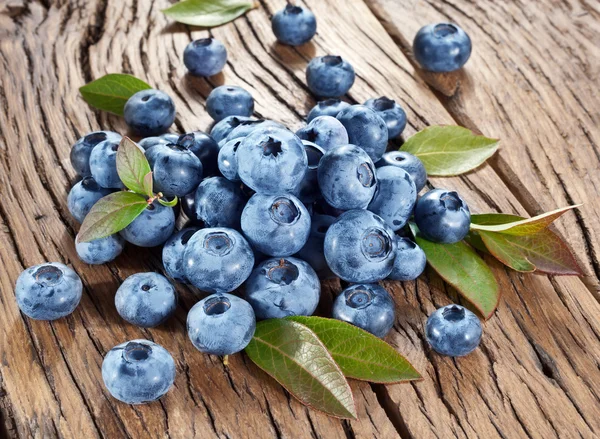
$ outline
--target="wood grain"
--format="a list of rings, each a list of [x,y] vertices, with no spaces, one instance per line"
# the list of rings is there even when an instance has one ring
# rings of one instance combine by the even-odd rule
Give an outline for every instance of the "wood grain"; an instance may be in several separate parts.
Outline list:
[[[409,116],[408,135],[431,124],[454,124],[462,121],[425,83],[364,1],[314,0],[305,2],[319,17],[319,33],[312,43],[296,49],[277,44],[270,29],[269,16],[283,5],[283,1],[264,1],[246,16],[210,32],[169,22],[160,11],[168,1],[47,0],[38,2],[10,1],[0,5],[0,172],[0,261],[5,272],[0,277],[1,332],[0,407],[6,437],[312,437],[323,438],[384,437],[593,437],[599,434],[600,368],[600,306],[580,279],[515,274],[490,261],[504,294],[499,309],[486,324],[482,347],[469,357],[456,360],[440,357],[428,348],[422,331],[426,318],[435,308],[449,303],[456,294],[431,272],[414,283],[385,283],[397,302],[397,322],[389,340],[426,376],[423,382],[388,387],[352,382],[360,420],[346,423],[309,410],[298,403],[242,355],[233,356],[227,368],[218,357],[199,354],[185,336],[185,314],[202,294],[179,285],[181,304],[175,318],[161,328],[143,330],[122,322],[113,307],[114,294],[122,279],[138,271],[162,271],[159,252],[129,248],[113,263],[94,268],[79,262],[72,242],[78,227],[66,209],[66,195],[76,176],[68,161],[70,146],[81,134],[101,128],[127,132],[120,118],[94,112],[81,100],[76,88],[111,71],[131,73],[173,96],[179,111],[173,131],[207,129],[211,122],[203,104],[212,87],[224,83],[241,85],[255,96],[257,115],[278,120],[296,129],[314,103],[304,84],[304,68],[313,55],[340,54],[354,65],[359,76],[347,99],[354,103],[385,94],[402,102]],[[100,375],[101,358],[113,345],[140,336],[164,345],[174,356],[178,371],[175,387],[158,403],[135,407],[118,403],[106,393]],[[20,314],[13,297],[13,284],[23,267],[53,259],[71,264],[83,279],[85,291],[81,304],[73,315],[53,323],[31,321]],[[487,165],[461,178],[435,179],[431,183],[460,190],[475,212],[500,211],[526,215],[531,207],[515,185],[509,185],[500,167]],[[181,57],[187,42],[210,33],[229,47],[229,61],[222,75],[206,80],[186,76]],[[340,290],[339,282],[326,283],[324,301]]]

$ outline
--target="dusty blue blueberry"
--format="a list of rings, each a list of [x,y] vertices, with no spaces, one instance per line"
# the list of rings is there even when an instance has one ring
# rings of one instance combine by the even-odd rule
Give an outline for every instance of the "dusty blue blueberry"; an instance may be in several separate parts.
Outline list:
[[[225,118],[214,124],[210,132],[211,137],[218,143],[224,139],[242,122],[252,120],[251,118],[242,116],[229,116]]]
[[[108,140],[119,143],[121,139],[121,135],[115,132],[109,131],[96,131],[85,135],[79,139],[77,141],[72,147],[70,155],[71,164],[77,173],[82,177],[91,176],[89,162],[92,149],[99,143]]]
[[[477,348],[480,342],[482,334],[482,329],[481,324],[476,315],[467,309],[459,305],[452,304],[441,308],[435,311],[428,319],[426,325],[426,337],[432,348],[440,354],[455,357],[464,356],[470,353]]]
[[[232,130],[226,138],[228,141],[239,138],[244,138],[255,131],[261,129],[271,128],[288,129],[278,122],[272,120],[258,119],[251,119],[244,121],[240,122],[238,126]]]
[[[117,150],[118,150],[120,141],[114,139],[101,142],[93,148],[90,157],[90,172],[97,184],[105,188],[122,189],[124,186],[119,177],[117,172],[116,163]]]
[[[183,255],[189,241],[195,232],[196,232],[201,228],[193,226],[191,227],[185,227],[170,237],[164,245],[162,251],[162,260],[165,271],[169,277],[178,282],[184,283],[188,282],[184,272],[184,260]]]
[[[319,302],[321,289],[319,279],[315,271],[307,262],[292,257],[267,259],[254,269],[245,285],[246,299],[253,308],[257,319],[283,318],[289,316],[309,316],[313,314]]]
[[[343,290],[334,302],[332,314],[333,318],[347,322],[360,328],[380,338],[384,338],[394,325],[395,319],[395,310],[394,303],[388,292],[384,288],[377,284],[362,284],[353,285]]]
[[[203,167],[204,176],[212,176],[218,174],[217,161],[219,150],[218,143],[208,134],[202,131],[196,131],[184,134],[177,139],[177,144],[186,148],[196,155],[202,163]]]
[[[299,138],[289,131],[285,129],[274,127],[257,129],[244,138],[237,151],[238,173],[242,182],[258,193],[273,194],[273,193],[294,192],[298,187],[306,173],[308,161],[304,146]]]
[[[115,296],[115,304],[118,314],[125,320],[134,325],[142,327],[154,327],[159,325],[166,321],[175,311],[177,306],[177,297],[176,292],[172,284],[163,276],[157,273],[151,272],[145,273],[137,273],[130,276],[124,281],[118,289]]]
[[[414,242],[407,238],[396,236],[396,254],[392,271],[388,277],[389,279],[401,281],[409,281],[417,279],[423,272],[427,262],[425,252]]]
[[[467,61],[471,55],[472,45],[469,36],[458,25],[450,23],[439,23],[425,26],[420,29],[414,39],[413,44],[413,52],[416,59],[423,69],[435,72],[448,72],[456,70],[462,67]]]
[[[275,13],[272,19],[272,29],[278,41],[284,44],[292,46],[298,46],[306,43],[312,39],[316,32],[317,27],[316,18],[312,12],[306,8],[289,3],[282,9]]]
[[[241,285],[249,276],[254,265],[254,257],[252,249],[244,237],[237,231],[227,228],[206,228],[198,231],[190,239],[184,252],[184,274],[191,284],[204,291],[221,293],[233,291]]]
[[[115,234],[88,242],[79,242],[76,236],[75,243],[76,251],[80,259],[87,264],[103,264],[113,260],[120,255],[124,248],[125,241],[119,234]]]
[[[254,334],[256,327],[256,320],[254,312],[250,304],[239,297],[229,294],[212,294],[194,305],[187,316],[187,329],[188,335],[194,346],[201,352],[216,355],[230,355],[241,351],[248,345]]]
[[[318,182],[323,196],[329,205],[335,208],[345,210],[367,208],[376,190],[377,181],[374,164],[366,152],[360,147],[353,145],[344,145],[329,149],[321,160],[318,169]]]
[[[177,143],[177,142],[180,137],[180,135],[176,133],[164,133],[158,136],[158,137],[162,139],[167,141],[169,143]]]
[[[368,207],[369,210],[384,219],[391,229],[395,231],[403,228],[412,214],[417,197],[417,193],[415,185],[410,176],[406,171],[397,167],[386,166],[381,168],[376,169],[377,187],[374,195]]]
[[[395,166],[405,170],[405,171],[409,173],[415,184],[418,193],[421,191],[427,182],[427,174],[424,166],[420,159],[413,155],[403,151],[391,151],[384,154],[382,158],[375,164],[377,168],[385,166]]]
[[[209,227],[226,227],[239,229],[241,215],[247,200],[245,195],[241,191],[239,184],[234,183],[222,177],[211,177],[203,181],[198,187],[196,191],[195,200],[196,215]]]
[[[434,242],[445,243],[455,243],[462,240],[466,236],[469,231],[470,225],[470,211],[468,206],[456,191],[447,191],[443,189],[435,189],[428,192],[418,199],[415,208],[414,215],[415,221],[422,235],[427,239]]]
[[[175,226],[176,217],[173,208],[164,206],[155,201],[150,205],[131,223],[119,232],[125,240],[135,245],[142,247],[154,247],[163,244],[173,233]]]
[[[287,194],[272,195],[256,194],[251,197],[243,211],[241,219],[241,227],[244,234],[254,249],[270,256],[279,257],[291,256],[299,251],[307,241],[310,231],[311,221],[309,213],[303,203],[297,197]]]
[[[297,189],[296,194],[299,199],[306,205],[310,205],[320,198],[321,198],[321,193],[318,184],[318,167],[321,159],[325,153],[324,149],[317,145],[307,140],[302,140],[308,160],[307,170],[303,179]]]
[[[326,151],[334,147],[349,144],[349,139],[345,127],[335,117],[329,116],[319,116],[314,119],[305,127],[297,131],[296,135],[301,139],[310,141],[320,146]]]
[[[247,117],[251,116],[254,110],[254,100],[251,94],[239,86],[223,85],[212,90],[207,99],[206,104],[206,108],[210,116],[217,122],[229,116],[242,116]]]
[[[189,220],[190,224],[195,226],[204,227],[204,223],[197,215],[195,204],[195,195],[196,191],[194,191],[180,199],[180,203],[185,214]]]
[[[15,292],[17,303],[21,311],[30,318],[37,320],[55,320],[68,315],[72,313],[79,303],[82,296],[82,283],[78,275],[72,269],[61,263],[45,263],[27,268],[19,276],[16,283]]]
[[[386,123],[388,130],[388,138],[390,139],[398,137],[404,130],[407,121],[406,114],[403,108],[393,100],[383,96],[379,98],[373,98],[366,101],[364,105],[378,113]]]
[[[322,278],[328,276],[331,272],[327,264],[324,254],[324,242],[327,230],[336,221],[336,217],[320,214],[313,214],[311,220],[311,230],[307,242],[295,256],[309,263],[318,275]]]
[[[170,198],[175,196],[182,197],[195,190],[202,180],[203,172],[203,166],[199,158],[188,149],[183,146],[175,144],[168,144],[166,145],[155,145],[145,152],[153,172],[154,192],[160,192]]]
[[[218,40],[209,37],[193,41],[188,44],[184,51],[183,60],[186,67],[193,76],[209,77],[217,74],[221,72],[227,61],[227,51],[224,45]]]
[[[309,123],[315,118],[321,116],[329,116],[336,117],[341,111],[350,106],[350,104],[337,98],[331,98],[326,100],[318,102],[310,111],[307,117],[307,122]]]
[[[385,279],[392,271],[396,250],[396,244],[393,232],[382,218],[366,210],[351,210],[341,215],[335,223],[331,225],[327,231],[324,243],[324,254],[330,269],[339,277],[348,282],[359,282],[372,283]]]
[[[136,133],[144,137],[155,136],[164,132],[174,123],[176,112],[175,105],[172,99],[165,93],[161,91],[152,89],[148,89],[137,92],[129,98],[124,107],[123,113],[127,125]]]
[[[139,339],[123,343],[111,349],[106,355],[102,364],[102,377],[105,385],[113,397],[127,404],[141,404],[154,401],[166,394],[173,384],[175,379],[175,363],[169,352],[161,346],[150,341]]]
[[[238,138],[226,142],[220,149],[218,157],[218,164],[219,170],[224,177],[233,182],[241,181],[237,169],[237,161],[236,157],[238,148],[243,138]]]
[[[111,189],[100,187],[92,177],[85,177],[83,180],[75,184],[71,189],[68,195],[67,200],[68,209],[71,214],[79,223],[83,223],[85,217],[96,202],[105,196],[113,192]]]
[[[309,63],[306,70],[306,74],[307,84],[312,93],[321,97],[332,98],[341,96],[347,93],[352,86],[355,80],[355,73],[351,64],[344,60],[339,56],[329,56],[314,57]]]
[[[337,119],[343,124],[347,131],[350,143],[359,146],[364,149],[374,162],[378,161],[386,151],[388,139],[388,130],[385,121],[373,110],[363,105],[354,105],[338,113]]]
[[[165,145],[177,142],[178,136],[176,137],[175,142],[161,136],[151,136],[153,137],[148,137],[141,139],[137,144],[146,151],[152,147],[158,145]]]

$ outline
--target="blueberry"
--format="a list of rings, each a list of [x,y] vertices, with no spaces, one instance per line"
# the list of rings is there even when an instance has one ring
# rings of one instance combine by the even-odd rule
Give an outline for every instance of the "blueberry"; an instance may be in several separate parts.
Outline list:
[[[180,137],[180,135],[176,133],[165,133],[158,136],[161,139],[167,142],[168,143],[177,143],[177,142]]]
[[[105,385],[113,397],[127,404],[141,404],[154,401],[166,394],[173,384],[175,377],[175,363],[169,352],[161,346],[150,341],[138,339],[120,344],[111,349],[106,355],[102,364],[102,377]]]
[[[416,59],[423,69],[435,72],[448,72],[456,70],[462,67],[470,57],[472,46],[470,38],[458,25],[449,23],[439,23],[425,26],[419,30],[413,42],[413,52]]]
[[[415,221],[422,235],[427,239],[434,242],[445,243],[455,243],[462,240],[468,234],[470,226],[470,211],[468,206],[462,199],[457,192],[440,189],[434,189],[419,198],[416,204],[414,214]]]
[[[427,180],[427,174],[423,163],[415,156],[403,151],[391,151],[384,154],[382,158],[377,162],[375,164],[377,168],[385,166],[395,166],[400,168],[409,173],[415,184],[417,192],[421,191],[425,185]]]
[[[226,227],[239,229],[242,212],[247,201],[238,184],[236,184],[222,177],[211,177],[203,181],[198,187],[195,197],[195,201],[196,215],[209,227]]]
[[[190,224],[201,227],[205,226],[203,222],[197,215],[195,204],[195,195],[196,191],[191,192],[180,199],[180,203],[182,207],[185,214],[189,220]]]
[[[119,234],[114,234],[106,237],[88,242],[79,242],[76,236],[75,243],[76,251],[80,259],[85,263],[94,265],[107,263],[113,260],[120,255],[124,248],[124,240]]]
[[[324,149],[313,143],[305,140],[302,141],[304,146],[308,161],[307,171],[296,191],[297,196],[305,205],[309,205],[321,197],[321,193],[318,184],[318,167],[321,159],[325,153]]]
[[[272,195],[256,194],[251,197],[243,211],[241,219],[241,229],[253,248],[267,255],[277,257],[286,257],[295,254],[303,247],[307,240],[310,232],[311,221],[310,216],[305,206],[294,196],[287,194]]]
[[[238,174],[244,183],[258,193],[273,194],[273,193],[294,192],[298,187],[306,173],[308,161],[304,146],[299,138],[286,129],[271,127],[257,129],[244,138],[237,151]]]
[[[345,145],[333,148],[326,152],[320,162],[318,170],[318,183],[324,198],[332,207],[344,210],[357,209],[363,209],[367,207],[375,192],[377,181],[374,165],[367,153],[360,147],[353,145]]]
[[[350,143],[357,145],[366,151],[374,162],[378,161],[386,151],[388,139],[388,130],[385,121],[373,110],[363,105],[354,105],[338,113],[337,119],[343,124],[347,131]]]
[[[241,285],[249,276],[254,265],[254,257],[252,249],[244,237],[237,231],[227,228],[206,228],[198,231],[190,239],[184,252],[184,274],[191,284],[204,291],[221,293],[233,291]]]
[[[479,345],[482,334],[482,329],[480,321],[475,314],[462,306],[453,304],[441,308],[435,311],[428,319],[426,325],[426,336],[427,340],[435,351],[443,355],[455,357],[464,356],[470,353]]]
[[[254,110],[254,100],[251,94],[239,86],[223,85],[212,90],[207,99],[206,104],[206,108],[210,116],[217,122],[229,116],[243,116],[247,117],[251,116]]]
[[[73,167],[77,173],[82,177],[86,177],[91,176],[89,162],[92,149],[99,143],[108,140],[119,143],[121,139],[121,135],[111,131],[95,131],[80,138],[72,147],[70,155],[70,159]]]
[[[78,275],[72,269],[61,263],[46,263],[30,267],[22,272],[19,276],[16,283],[15,292],[17,303],[21,311],[30,318],[37,320],[55,320],[68,315],[72,313],[79,303],[82,296],[82,283]]]
[[[292,46],[298,46],[306,43],[312,39],[316,32],[317,25],[315,15],[308,9],[288,3],[283,9],[275,13],[272,19],[272,29],[278,41],[284,44]]]
[[[398,137],[403,131],[407,121],[406,114],[402,107],[393,100],[384,96],[379,98],[373,98],[366,101],[364,105],[378,113],[385,122],[388,130],[388,138],[390,139]]]
[[[101,142],[94,147],[90,155],[90,171],[92,176],[99,185],[105,188],[121,189],[125,187],[118,176],[116,162],[117,151],[121,142],[114,139]]]
[[[239,138],[244,138],[256,131],[260,129],[263,130],[267,128],[276,128],[288,130],[283,125],[277,122],[271,120],[257,119],[252,119],[246,121],[240,122],[240,124],[230,132],[226,139],[228,141]]]
[[[188,282],[184,273],[184,260],[183,255],[189,241],[195,232],[196,232],[201,228],[193,226],[184,228],[170,237],[168,241],[164,245],[162,251],[162,260],[165,271],[169,277],[178,282],[184,283]]]
[[[241,351],[248,345],[254,334],[256,327],[256,321],[254,311],[248,302],[233,295],[221,293],[210,295],[194,305],[187,316],[187,327],[188,335],[194,346],[201,352],[216,355],[230,355]]]
[[[201,161],[189,150],[182,146],[175,144],[169,144],[165,145],[157,145],[152,147],[145,152],[153,172],[154,192],[160,192],[167,197],[171,198],[175,196],[182,197],[189,193],[194,191],[202,180],[203,168]]]
[[[354,68],[346,61],[339,56],[324,56],[313,58],[309,63],[306,70],[307,85],[313,94],[323,97],[338,97],[347,93],[352,86],[355,80],[355,75]]]
[[[236,157],[238,148],[243,138],[238,138],[226,142],[220,149],[218,157],[218,164],[219,170],[224,177],[231,181],[235,182],[240,181],[240,179],[237,168],[237,161]]]
[[[163,244],[172,234],[174,230],[176,217],[173,208],[164,206],[154,200],[153,204],[149,205],[138,217],[125,228],[119,232],[125,240],[135,245],[142,247],[154,247]]]
[[[396,245],[393,232],[382,218],[366,210],[351,210],[341,215],[334,224],[329,227],[324,242],[324,254],[330,269],[339,277],[348,282],[357,282],[373,283],[386,278],[392,271],[396,250]]]
[[[337,146],[345,145],[349,143],[348,135],[344,126],[335,117],[329,116],[319,116],[314,119],[305,127],[297,131],[296,135],[301,139],[310,141],[320,146],[326,151]]]
[[[218,40],[211,38],[202,38],[194,41],[188,44],[184,51],[183,60],[186,67],[193,76],[209,77],[217,74],[221,72],[227,61],[227,52],[225,46]]]
[[[180,136],[176,143],[186,148],[196,155],[201,162],[202,163],[205,176],[212,176],[218,174],[217,161],[219,150],[218,143],[208,134],[202,131],[194,131]]]
[[[427,262],[425,253],[418,245],[411,240],[407,238],[396,236],[396,254],[392,271],[388,277],[389,279],[401,281],[411,281],[417,279],[423,272]]]
[[[376,214],[385,220],[392,230],[396,231],[404,227],[411,215],[417,198],[417,193],[415,185],[410,176],[406,171],[397,167],[385,166],[376,170],[377,186],[375,193],[367,209]]]
[[[327,230],[337,219],[332,216],[317,214],[313,214],[311,221],[311,230],[307,242],[295,256],[309,263],[320,277],[324,277],[331,274],[324,255],[324,242]]]
[[[127,124],[134,132],[144,137],[153,136],[163,133],[174,123],[176,112],[175,105],[172,99],[165,93],[158,90],[150,89],[137,92],[129,98],[124,107],[124,117]]]
[[[395,319],[395,312],[394,303],[388,292],[384,288],[377,284],[361,284],[353,285],[343,290],[334,302],[332,315],[336,319],[347,322],[360,328],[380,338],[384,338],[393,326]]]
[[[112,190],[100,187],[92,177],[85,177],[83,180],[75,184],[71,189],[67,198],[67,203],[69,211],[74,218],[80,223],[82,223],[85,217],[97,201],[113,192]]]
[[[307,262],[291,257],[279,259],[275,258],[264,261],[254,269],[246,284],[246,300],[251,304],[258,319],[282,318],[289,316],[309,316],[313,314],[319,302],[321,289],[319,279],[313,268]]]
[[[241,122],[253,120],[251,118],[242,116],[228,116],[219,121],[220,122],[215,123],[210,132],[211,137],[218,143],[227,137]]]
[[[339,99],[335,98],[331,98],[323,101],[320,101],[312,108],[307,117],[307,122],[311,122],[315,118],[321,116],[329,116],[336,117],[341,111],[350,106],[350,104]]]

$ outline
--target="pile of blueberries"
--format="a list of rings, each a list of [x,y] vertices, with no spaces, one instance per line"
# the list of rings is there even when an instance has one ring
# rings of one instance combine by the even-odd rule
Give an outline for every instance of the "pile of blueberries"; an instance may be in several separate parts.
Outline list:
[[[252,118],[254,102],[250,93],[239,87],[226,85],[215,88],[207,98],[206,109],[215,122],[209,134],[199,131],[179,135],[166,133],[175,120],[175,106],[169,95],[154,89],[136,92],[125,105],[124,118],[132,131],[144,138],[139,143],[152,169],[155,189],[168,197],[179,197],[188,224],[175,231],[179,210],[154,202],[120,233],[90,242],[75,242],[77,254],[87,264],[102,264],[117,258],[127,242],[144,248],[163,245],[162,256],[165,272],[172,281],[190,284],[211,294],[192,307],[187,318],[187,334],[198,351],[224,356],[242,351],[253,337],[257,320],[315,313],[321,294],[320,279],[334,275],[351,284],[336,298],[331,315],[383,338],[395,323],[395,305],[389,293],[376,282],[386,279],[408,281],[416,279],[425,269],[426,257],[421,248],[408,238],[407,223],[413,217],[423,236],[434,242],[453,243],[462,240],[470,228],[470,209],[456,192],[434,188],[418,198],[428,179],[420,159],[405,152],[386,152],[388,140],[399,136],[406,126],[406,114],[399,104],[383,96],[356,106],[340,100],[356,80],[353,67],[338,55],[313,58],[305,71],[309,89],[323,99],[308,114],[307,125],[294,133],[276,121]],[[173,382],[176,368],[172,357],[163,347],[146,340],[134,340],[114,347],[105,357],[101,373],[110,394],[127,403],[151,402],[164,394]],[[71,162],[82,180],[73,186],[68,196],[68,210],[81,223],[94,204],[109,193],[125,189],[116,170],[116,155],[122,136],[110,131],[97,131],[80,138],[71,149]],[[47,263],[26,269],[17,280],[16,295],[20,310],[33,319],[53,320],[70,314],[80,302],[83,282],[71,268],[59,263]],[[137,273],[127,278],[116,292],[115,305],[119,315],[129,323],[145,328],[160,325],[175,312],[178,297],[171,281],[159,273]],[[482,335],[478,317],[461,306],[451,305],[435,311],[426,324],[427,337],[436,352],[454,356],[464,355],[476,348]],[[424,68],[443,72],[463,66],[470,53],[470,40],[458,26],[447,23],[423,27],[415,39],[415,56]],[[315,15],[305,8],[289,4],[272,18],[273,31],[280,43],[292,45],[306,44],[316,33]],[[210,76],[219,73],[227,61],[227,49],[217,39],[207,38],[191,42],[184,51],[184,62],[191,75]]]

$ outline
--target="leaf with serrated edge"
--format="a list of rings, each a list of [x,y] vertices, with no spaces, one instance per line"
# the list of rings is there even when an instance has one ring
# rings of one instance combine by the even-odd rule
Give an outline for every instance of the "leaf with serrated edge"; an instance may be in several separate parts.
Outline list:
[[[332,416],[348,419],[356,419],[356,408],[350,387],[342,372],[318,337],[308,327],[296,322],[283,319],[273,319],[262,321],[257,324],[254,336],[245,350],[250,359],[259,367],[270,375],[303,404]]]
[[[444,244],[434,243],[421,237],[418,227],[413,223],[409,223],[416,242],[425,252],[428,264],[447,282],[456,288],[463,297],[475,306],[486,319],[490,318],[497,307],[500,295],[497,282],[491,270],[483,260],[469,245],[462,241],[452,244]]]
[[[250,0],[185,0],[179,2],[168,8],[161,11],[171,18],[179,22],[191,25],[206,27],[212,27],[221,25],[233,20],[251,9],[255,6],[254,2]]]
[[[142,90],[152,88],[147,83],[131,75],[123,74],[108,74],[83,86],[79,90],[82,96],[87,103],[94,108],[113,113],[122,117],[125,104],[132,95]]]
[[[121,180],[126,187],[132,191],[141,195],[147,195],[147,190],[145,178],[151,171],[150,166],[144,154],[143,149],[127,137],[123,137],[117,150],[116,161],[117,172]]]
[[[423,163],[429,176],[449,176],[462,174],[478,167],[498,150],[498,139],[493,139],[478,135],[465,128],[457,126],[431,126],[413,135],[402,145],[401,150],[417,156]]]
[[[153,189],[153,173],[149,172],[144,176],[143,181],[144,192],[148,197],[152,197],[154,196]]]
[[[346,377],[376,383],[396,383],[423,379],[410,363],[391,346],[377,337],[357,327],[343,321],[318,317],[293,316],[286,318],[303,324],[313,331],[325,346]]]
[[[78,242],[87,242],[106,237],[115,233],[125,228],[146,209],[148,204],[145,197],[134,193],[121,191],[110,194],[97,201],[85,218],[78,235]]]

